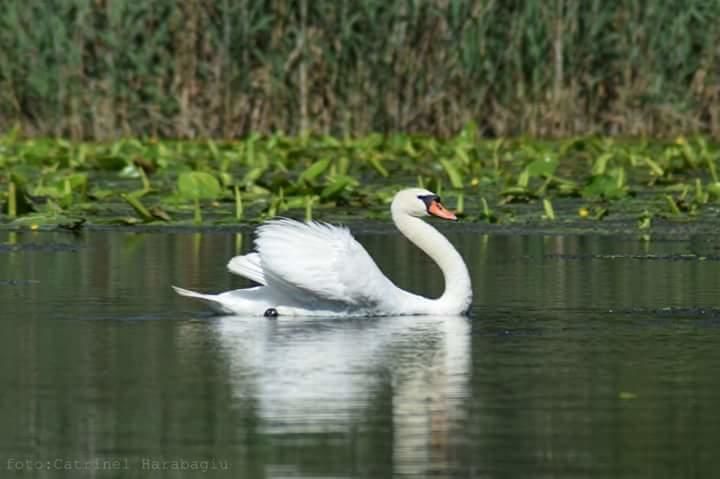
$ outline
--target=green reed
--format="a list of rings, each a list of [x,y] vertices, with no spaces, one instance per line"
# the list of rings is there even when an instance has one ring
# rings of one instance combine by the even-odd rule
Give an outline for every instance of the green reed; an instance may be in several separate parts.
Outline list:
[[[231,138],[282,131],[295,135],[330,134],[342,138],[380,132],[424,132],[447,137],[459,132],[469,119],[476,121],[482,136],[534,135],[553,136],[598,133],[616,135],[673,135],[692,132],[720,134],[720,64],[716,49],[720,41],[720,0],[649,2],[642,0],[533,0],[496,2],[471,0],[411,0],[391,3],[384,0],[257,0],[156,0],[152,2],[69,0],[63,2],[6,0],[0,12],[0,130],[19,124],[26,135],[98,140],[122,137]],[[382,172],[383,163],[371,158],[372,164]]]

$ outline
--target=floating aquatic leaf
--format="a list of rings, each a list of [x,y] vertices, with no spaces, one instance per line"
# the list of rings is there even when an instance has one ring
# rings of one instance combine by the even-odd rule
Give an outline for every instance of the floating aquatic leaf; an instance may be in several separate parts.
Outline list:
[[[388,172],[381,163],[379,155],[371,154],[368,159],[368,161],[373,168],[383,177],[388,177],[389,173]]]
[[[682,215],[682,212],[679,206],[677,201],[670,195],[665,195],[665,199],[670,211],[670,214],[677,217]]]
[[[208,139],[207,141],[207,145],[211,155],[213,159],[217,161],[221,158],[221,154],[219,149],[216,143],[212,139]]]
[[[320,199],[327,200],[337,198],[350,187],[357,184],[356,180],[348,176],[342,175],[335,175],[323,189],[320,194]]]
[[[152,221],[154,217],[145,207],[137,196],[130,194],[121,194],[121,196],[133,209],[141,218],[144,221]]]
[[[266,169],[265,167],[253,167],[244,175],[241,182],[246,188],[255,184],[257,180],[261,178]]]
[[[711,195],[716,198],[720,198],[720,182],[715,182],[709,184],[705,186],[706,191]]]
[[[497,220],[497,218],[493,211],[491,210],[485,197],[481,197],[482,213],[482,218],[491,223],[495,223]]]
[[[118,222],[122,224],[129,225],[131,226],[143,223],[143,220],[139,218],[135,217],[123,217],[116,220],[116,222]]]
[[[58,186],[51,186],[41,185],[35,188],[32,192],[34,197],[48,197],[57,199],[66,197],[66,193],[62,184]]]
[[[709,192],[704,191],[702,183],[700,179],[696,179],[695,184],[695,189],[694,202],[698,204],[704,204],[708,202],[709,198]]]
[[[337,159],[336,163],[337,169],[337,174],[342,175],[348,175],[348,172],[350,168],[350,159],[346,156],[341,156],[341,157]]]
[[[213,200],[220,196],[222,192],[220,184],[216,178],[210,174],[203,172],[194,171],[184,173],[179,176],[177,183],[179,193],[186,198],[194,201],[199,200]]]
[[[164,221],[168,222],[172,221],[172,219],[168,213],[164,210],[158,206],[154,206],[149,209],[149,213],[151,214],[153,218]]]
[[[655,176],[662,176],[664,175],[664,171],[658,164],[658,163],[647,157],[644,157],[644,160],[650,169],[652,174]]]
[[[579,195],[579,187],[577,182],[555,177],[551,177],[551,183],[557,190],[559,194],[564,196]]]
[[[638,220],[638,229],[643,230],[648,230],[652,226],[652,222],[653,216],[651,213],[646,210],[645,210]]]
[[[109,189],[98,188],[94,188],[88,193],[88,197],[94,200],[103,201],[115,194],[113,191]]]
[[[101,156],[95,159],[94,163],[97,168],[102,170],[109,171],[120,171],[124,169],[128,164],[127,160],[120,156],[113,156],[109,155],[107,156]]]
[[[304,171],[302,173],[299,178],[300,181],[308,183],[312,182],[327,170],[331,163],[331,158],[324,158],[319,160],[314,163]]]
[[[690,143],[686,141],[680,142],[680,147],[683,153],[683,155],[689,166],[694,168],[698,166],[700,162],[699,156],[696,150],[692,147]]]
[[[627,189],[623,186],[622,177],[608,175],[606,174],[592,177],[590,181],[581,191],[581,195],[586,198],[593,199],[603,198],[606,199],[616,199],[621,198],[627,195]]]
[[[593,164],[591,174],[593,176],[600,176],[604,175],[607,169],[608,163],[614,154],[611,153],[605,153],[597,157]]]
[[[129,163],[119,172],[120,177],[131,178],[141,178],[141,169],[133,163]]]
[[[593,213],[590,216],[591,219],[596,220],[600,220],[607,216],[609,212],[607,208],[603,207],[598,207],[593,209]]]
[[[460,159],[461,164],[466,167],[471,164],[471,160],[468,151],[469,145],[457,145],[454,151],[456,157]]]
[[[75,193],[83,197],[86,195],[88,184],[88,176],[84,173],[74,173],[58,180],[56,184],[59,188],[59,183],[61,183],[65,194],[68,195]]]
[[[546,155],[542,158],[534,160],[526,167],[528,177],[547,176],[552,176],[555,172],[559,163],[557,159]]]
[[[517,183],[517,188],[524,190],[526,190],[528,186],[530,177],[529,172],[527,168],[525,168],[521,173],[518,178]]]
[[[506,188],[502,190],[501,194],[504,198],[503,203],[509,203],[518,201],[521,202],[526,202],[530,199],[535,197],[534,193],[530,192],[525,188],[518,186],[512,186]]]
[[[304,196],[295,196],[285,197],[280,201],[278,203],[278,208],[284,211],[290,209],[295,209],[304,208],[306,205],[307,199],[310,195]]]
[[[234,185],[235,183],[232,175],[226,172],[221,172],[219,175],[220,179],[220,183],[221,181],[223,187],[229,187]]]
[[[15,219],[13,222],[14,225],[27,227],[50,226],[56,226],[69,229],[78,229],[87,221],[83,218],[77,218],[64,215],[31,214]]]

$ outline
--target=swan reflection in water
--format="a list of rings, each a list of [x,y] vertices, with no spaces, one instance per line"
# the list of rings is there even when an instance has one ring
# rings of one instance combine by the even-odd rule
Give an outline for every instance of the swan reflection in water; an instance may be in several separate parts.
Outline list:
[[[229,363],[233,393],[239,401],[252,400],[256,403],[262,434],[279,435],[346,433],[369,419],[371,403],[383,386],[390,382],[392,394],[392,431],[387,431],[387,441],[392,443],[393,470],[397,473],[410,473],[441,469],[446,462],[451,438],[460,434],[464,420],[464,401],[468,394],[470,358],[470,318],[457,316],[397,316],[365,319],[285,319],[260,321],[256,318],[225,317],[218,320],[216,330],[223,353]]]

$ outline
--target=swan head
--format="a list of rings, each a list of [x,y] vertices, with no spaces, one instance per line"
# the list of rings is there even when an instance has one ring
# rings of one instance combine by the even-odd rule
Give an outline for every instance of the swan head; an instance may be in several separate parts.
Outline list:
[[[439,196],[428,190],[420,188],[409,188],[400,191],[394,196],[391,207],[393,215],[400,214],[404,214],[416,217],[435,216],[443,219],[452,220],[458,219],[453,213],[445,208],[442,203]]]

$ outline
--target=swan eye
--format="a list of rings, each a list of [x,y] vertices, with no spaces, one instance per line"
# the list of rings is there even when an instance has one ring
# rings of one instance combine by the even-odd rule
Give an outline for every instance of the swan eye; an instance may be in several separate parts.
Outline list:
[[[432,194],[430,195],[420,195],[419,194],[418,199],[422,200],[425,204],[426,208],[429,208],[430,206],[433,202],[442,203],[440,197],[437,195]]]

